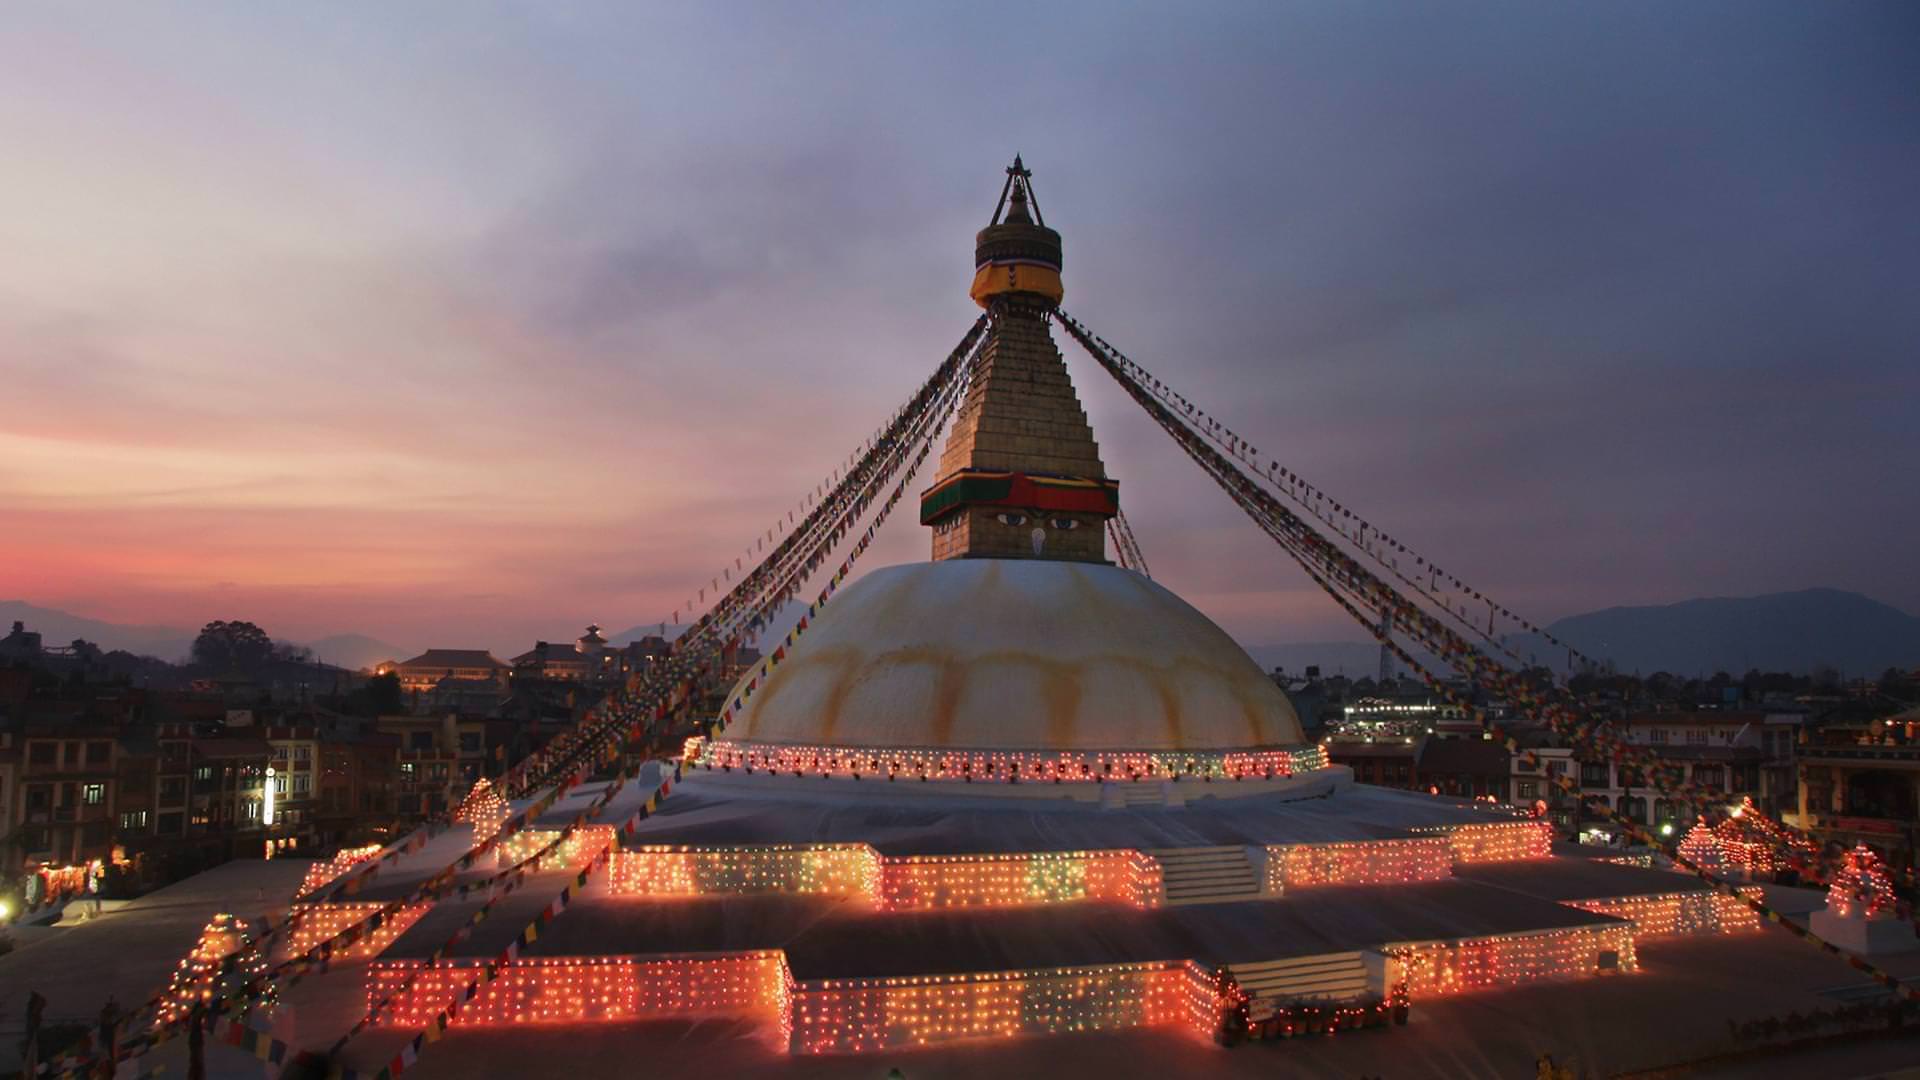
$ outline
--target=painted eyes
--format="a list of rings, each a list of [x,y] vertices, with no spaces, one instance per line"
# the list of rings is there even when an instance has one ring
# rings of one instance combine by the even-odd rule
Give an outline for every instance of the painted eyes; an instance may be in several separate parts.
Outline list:
[[[1021,526],[1027,523],[1028,519],[1025,514],[1017,513],[1001,513],[995,516],[1001,524],[1009,526]]]
[[[1076,519],[1057,517],[1050,520],[1049,524],[1053,529],[1062,531],[1071,530],[1080,527],[1081,522]]]

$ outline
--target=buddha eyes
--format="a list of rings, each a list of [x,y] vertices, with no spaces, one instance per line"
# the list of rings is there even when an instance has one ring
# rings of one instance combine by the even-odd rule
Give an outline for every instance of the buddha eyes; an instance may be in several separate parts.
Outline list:
[[[995,515],[995,519],[1004,526],[1018,527],[1028,525],[1031,519],[1025,513],[1011,512],[1003,512]],[[1077,519],[1062,517],[1054,517],[1044,521],[1045,525],[1056,531],[1067,531],[1081,527],[1082,523]]]

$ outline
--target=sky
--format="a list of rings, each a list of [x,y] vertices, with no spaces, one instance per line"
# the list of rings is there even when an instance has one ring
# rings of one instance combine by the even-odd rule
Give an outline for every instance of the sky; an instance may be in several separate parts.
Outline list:
[[[183,626],[244,617],[289,640],[355,631],[407,646],[499,649],[662,620],[844,458],[946,355],[969,323],[972,233],[987,222],[1011,155],[1024,154],[1049,224],[1064,233],[1068,311],[1273,457],[1510,607],[1541,621],[1601,607],[1833,585],[1920,612],[1920,439],[1920,9],[1902,3],[1505,3],[500,5],[463,3],[20,5],[0,35],[0,596],[112,621]],[[1062,335],[1057,334],[1153,574],[1249,643],[1364,638]],[[890,523],[862,568],[926,558],[930,540],[907,510]]]

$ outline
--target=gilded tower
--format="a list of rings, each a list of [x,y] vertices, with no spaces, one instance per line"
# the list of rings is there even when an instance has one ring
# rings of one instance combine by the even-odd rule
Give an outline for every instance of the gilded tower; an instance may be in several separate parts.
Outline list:
[[[1060,235],[1045,225],[1032,190],[1030,173],[1016,156],[990,224],[977,234],[972,298],[989,312],[989,333],[976,359],[971,383],[940,461],[938,481],[922,495],[921,522],[933,528],[933,560],[977,557],[1038,559],[1105,563],[1105,522],[1117,512],[1117,482],[1107,478],[1086,415],[1076,396],[1063,359],[1050,334],[1050,315],[1062,299]]]

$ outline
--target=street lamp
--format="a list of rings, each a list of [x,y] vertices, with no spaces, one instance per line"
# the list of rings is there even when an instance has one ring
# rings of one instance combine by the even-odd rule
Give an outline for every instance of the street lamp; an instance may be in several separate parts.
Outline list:
[[[276,771],[274,767],[269,765],[266,770],[266,783],[263,798],[264,802],[263,811],[263,822],[265,826],[270,827],[274,824],[275,814],[275,783]]]

